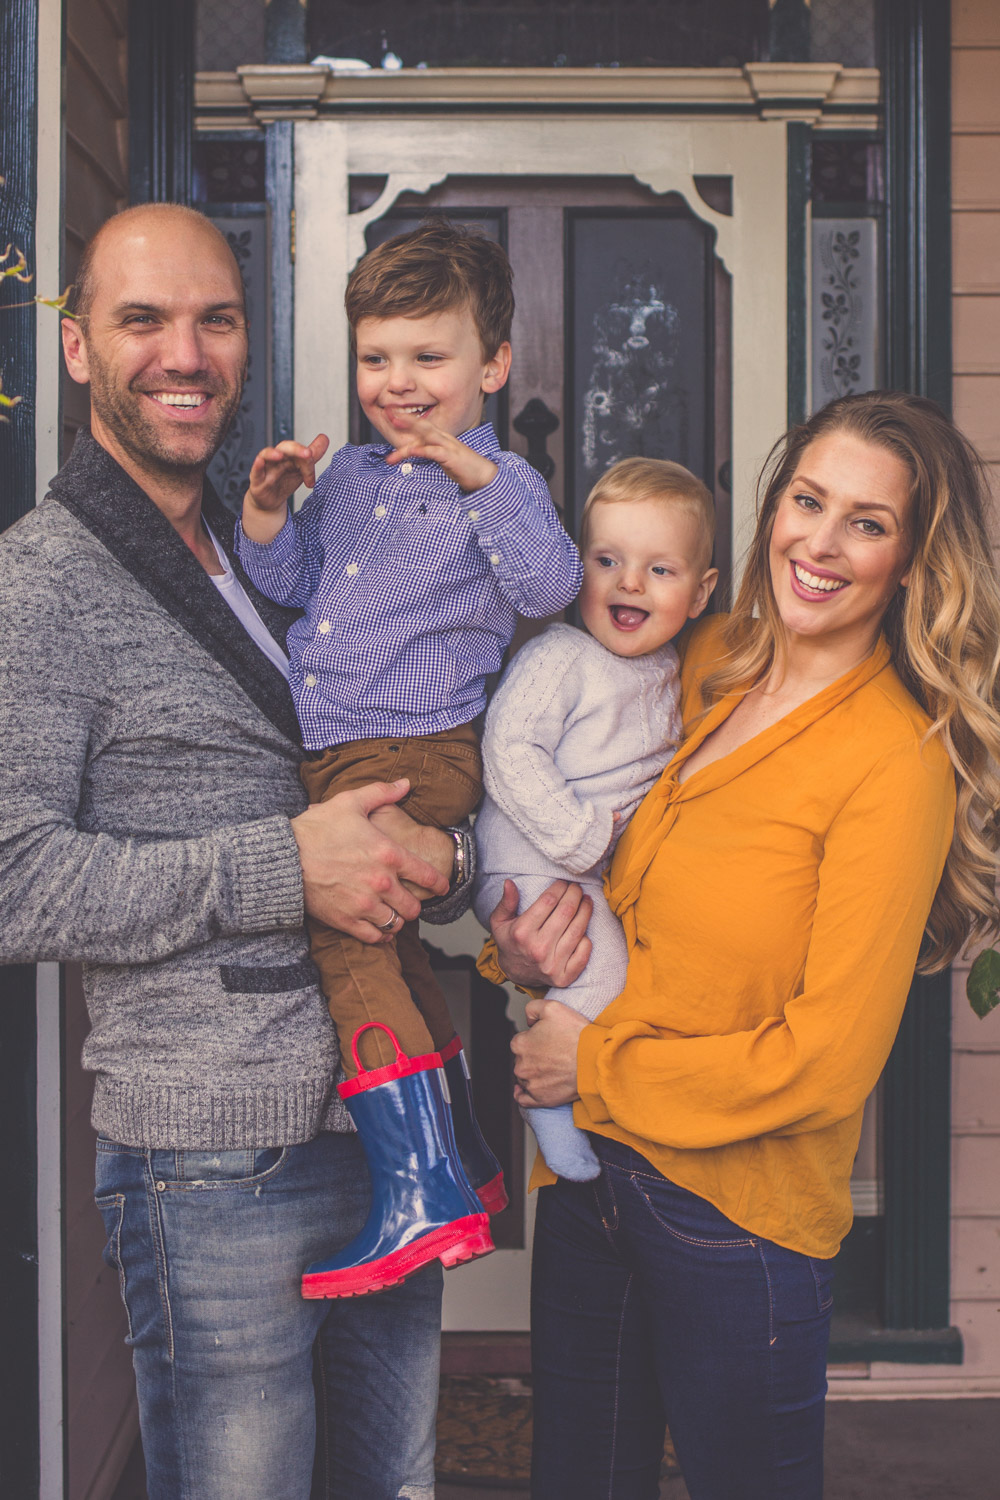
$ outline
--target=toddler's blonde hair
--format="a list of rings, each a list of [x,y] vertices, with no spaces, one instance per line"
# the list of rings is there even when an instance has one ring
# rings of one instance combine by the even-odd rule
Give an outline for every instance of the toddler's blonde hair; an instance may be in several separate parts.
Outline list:
[[[698,519],[703,543],[701,561],[704,568],[710,565],[715,533],[715,505],[711,493],[702,481],[688,469],[673,461],[641,457],[633,457],[614,463],[599,479],[588,496],[580,521],[579,545],[582,552],[588,545],[592,513],[595,506],[604,503],[659,501],[675,505]]]

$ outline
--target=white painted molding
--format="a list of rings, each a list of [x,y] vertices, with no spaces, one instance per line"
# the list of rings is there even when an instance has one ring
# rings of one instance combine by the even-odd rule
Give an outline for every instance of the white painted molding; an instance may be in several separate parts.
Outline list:
[[[481,176],[484,162],[502,164],[502,175],[562,178],[595,175],[630,176],[659,193],[680,192],[696,215],[716,229],[716,251],[732,276],[734,557],[740,560],[753,526],[753,481],[772,441],[785,429],[787,382],[787,247],[786,128],[784,120],[681,119],[673,116],[502,114],[455,118],[426,115],[373,116],[357,114],[298,121],[296,128],[295,432],[328,432],[332,451],[348,439],[348,334],[341,301],[346,277],[364,249],[364,227],[404,190],[419,192],[451,175]],[[721,216],[704,204],[692,181],[698,175],[727,175],[733,179],[733,214]],[[348,214],[348,178],[354,176],[389,176],[379,203],[354,216]]]
[[[680,110],[693,115],[710,108],[715,116],[728,109],[736,117],[755,113],[763,118],[804,119],[833,128],[872,126],[880,99],[880,77],[878,69],[847,69],[835,64],[759,64],[730,68],[443,68],[355,71],[308,65],[246,65],[231,73],[205,72],[195,75],[196,128],[200,130],[251,128],[278,118],[308,118],[345,111],[376,113],[397,108],[495,110],[582,108]]]
[[[829,1372],[828,1401],[895,1401],[909,1399],[929,1399],[937,1400],[1000,1397],[1000,1377],[994,1376],[981,1377],[932,1373],[911,1378],[893,1376],[882,1377],[877,1374],[879,1366],[873,1366],[871,1376],[856,1378],[838,1378],[834,1369]]]
[[[324,87],[324,70],[307,65],[266,64],[262,65],[244,65],[236,69],[257,122],[263,125],[279,119],[314,118],[317,113],[318,102]]]

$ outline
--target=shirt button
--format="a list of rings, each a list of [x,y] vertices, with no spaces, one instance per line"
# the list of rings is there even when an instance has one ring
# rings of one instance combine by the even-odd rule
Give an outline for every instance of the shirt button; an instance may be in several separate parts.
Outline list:
[[[353,576],[357,574],[358,570],[358,564],[355,562],[350,562],[345,569],[345,573],[349,576]]]
[[[479,510],[470,510],[468,513],[468,517],[471,521],[476,522],[479,518]]]
[[[383,505],[378,505],[374,511],[374,517],[381,520],[386,514],[386,507]]]
[[[312,674],[307,674],[304,680],[306,686],[310,688],[315,687],[316,683],[316,677]]]
[[[405,462],[400,467],[400,472],[405,475],[408,475],[412,472],[413,466],[410,462]]]
[[[324,634],[328,633],[331,628],[331,624],[329,620],[324,620],[319,623],[318,629],[319,633]]]
[[[496,565],[500,563],[500,555],[496,553],[492,553],[490,557],[491,564]]]

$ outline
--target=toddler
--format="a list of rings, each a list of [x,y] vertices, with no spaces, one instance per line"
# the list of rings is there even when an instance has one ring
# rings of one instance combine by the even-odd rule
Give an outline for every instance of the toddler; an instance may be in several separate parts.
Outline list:
[[[579,608],[584,630],[556,623],[526,644],[512,661],[488,710],[483,740],[486,797],[475,826],[480,872],[474,907],[484,926],[500,899],[505,877],[515,880],[523,902],[529,904],[557,877],[578,882],[595,903],[589,929],[594,951],[576,983],[548,993],[593,1020],[624,987],[627,957],[624,934],[603,895],[603,877],[623,828],[676,749],[682,732],[677,655],[671,642],[687,622],[703,613],[719,574],[710,564],[714,537],[714,505],[706,486],[684,467],[665,461],[632,457],[609,468],[588,497],[580,528],[584,573]],[[573,1126],[571,1105],[523,1110],[550,1168],[562,1177],[582,1181],[598,1175],[599,1165],[585,1134]]]

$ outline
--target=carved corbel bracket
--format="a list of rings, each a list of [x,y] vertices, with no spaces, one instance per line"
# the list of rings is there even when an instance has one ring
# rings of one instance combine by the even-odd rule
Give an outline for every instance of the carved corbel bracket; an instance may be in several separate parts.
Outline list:
[[[762,118],[815,122],[821,117],[824,105],[830,100],[843,69],[839,64],[815,63],[760,63],[745,64],[743,70]]]
[[[237,71],[255,119],[262,125],[281,119],[312,119],[318,116],[318,105],[328,77],[328,68],[302,64],[270,64],[241,65]]]

